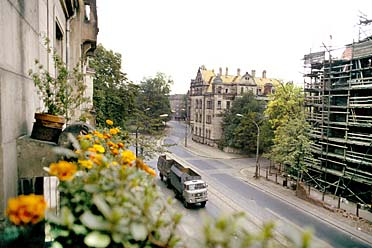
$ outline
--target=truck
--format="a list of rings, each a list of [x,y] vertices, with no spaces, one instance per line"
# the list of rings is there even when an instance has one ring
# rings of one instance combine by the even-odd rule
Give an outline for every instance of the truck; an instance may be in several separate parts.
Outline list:
[[[158,159],[157,166],[159,173],[160,179],[166,183],[167,187],[173,189],[176,197],[181,200],[186,208],[189,208],[196,205],[199,205],[204,208],[208,199],[207,190],[207,183],[202,179],[201,175],[192,169],[184,166],[180,163],[174,159],[166,155],[160,155]]]

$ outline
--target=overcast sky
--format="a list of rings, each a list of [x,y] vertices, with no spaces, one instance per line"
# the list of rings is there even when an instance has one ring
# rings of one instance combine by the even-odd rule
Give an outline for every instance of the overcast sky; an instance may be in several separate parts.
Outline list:
[[[360,11],[372,20],[372,0],[243,0],[97,0],[99,34],[98,40],[105,48],[122,54],[122,69],[132,81],[138,83],[145,77],[153,77],[158,72],[163,72],[173,79],[172,93],[185,94],[190,86],[191,79],[195,78],[198,67],[204,64],[207,69],[229,68],[229,74],[236,74],[237,67],[243,72],[254,70],[260,76],[263,70],[267,70],[267,76],[302,84],[303,54],[320,51],[322,43],[335,48],[358,40]],[[361,31],[361,36],[372,35],[372,24]]]

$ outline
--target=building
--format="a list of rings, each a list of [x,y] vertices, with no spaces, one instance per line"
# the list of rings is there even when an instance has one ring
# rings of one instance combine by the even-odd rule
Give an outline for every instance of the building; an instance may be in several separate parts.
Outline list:
[[[174,120],[185,120],[186,116],[187,116],[186,95],[184,94],[175,94],[169,96],[170,103],[172,115],[171,118]]]
[[[276,90],[274,86],[278,85],[280,81],[275,79],[266,78],[266,71],[262,71],[262,77],[257,77],[254,69],[250,74],[247,72],[242,75],[238,68],[235,75],[230,75],[227,67],[224,74],[221,67],[217,73],[213,70],[208,70],[203,66],[198,69],[197,74],[195,79],[191,80],[189,95],[190,105],[189,112],[191,133],[194,141],[216,147],[222,135],[221,123],[224,111],[230,108],[235,98],[252,91],[258,97],[264,97]]]
[[[28,74],[28,70],[33,67],[35,59],[39,60],[50,72],[54,72],[52,60],[44,44],[45,38],[49,39],[51,45],[63,59],[70,70],[79,63],[82,71],[86,73],[85,81],[88,87],[86,95],[92,97],[93,89],[91,71],[88,66],[88,62],[95,49],[98,30],[96,4],[96,0],[24,0],[20,1],[10,0],[8,1],[0,1],[0,14],[1,18],[0,25],[0,120],[0,212],[4,212],[5,203],[8,198],[17,195],[18,189],[18,172],[17,156],[23,151],[17,150],[17,140],[21,137],[30,134],[34,120],[34,113],[42,104],[37,96],[33,81]]]
[[[308,54],[304,56],[306,70],[305,77],[305,103],[308,114],[307,118],[312,127],[310,133],[313,143],[312,148],[313,158],[307,158],[307,171],[306,176],[309,181],[319,186],[324,190],[358,202],[371,204],[372,190],[372,59],[372,36],[366,39],[346,46],[341,56],[337,59],[331,50]]]

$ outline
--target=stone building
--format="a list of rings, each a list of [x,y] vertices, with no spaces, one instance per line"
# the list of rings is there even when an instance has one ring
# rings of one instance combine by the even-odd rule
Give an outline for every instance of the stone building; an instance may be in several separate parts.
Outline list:
[[[177,120],[184,120],[186,116],[186,95],[184,94],[175,94],[169,96],[170,103],[172,114],[172,119]]]
[[[242,74],[239,68],[234,76],[230,74],[227,67],[224,74],[221,67],[217,73],[213,70],[208,70],[203,66],[198,69],[197,74],[195,79],[191,80],[191,84],[189,93],[190,105],[190,126],[193,140],[200,143],[207,144],[211,146],[216,146],[222,135],[221,123],[224,111],[230,108],[235,98],[252,91],[258,98],[266,99],[264,98],[275,90],[274,86],[279,84],[279,80],[275,79],[266,78],[266,71],[262,71],[262,77],[257,77],[255,70]]]
[[[87,63],[89,57],[95,50],[98,31],[97,21],[96,0],[8,0],[0,2],[0,110],[0,212],[3,213],[7,198],[17,195],[18,188],[19,170],[17,156],[24,151],[17,149],[17,141],[20,137],[31,134],[34,114],[42,105],[36,93],[36,89],[33,82],[27,72],[33,67],[35,59],[39,60],[50,72],[54,72],[51,56],[47,52],[44,42],[46,37],[50,40],[50,44],[63,59],[70,70],[82,61],[80,69],[87,74],[85,80],[88,87],[86,95],[92,97],[93,92],[92,79],[88,74],[93,72],[88,68]]]

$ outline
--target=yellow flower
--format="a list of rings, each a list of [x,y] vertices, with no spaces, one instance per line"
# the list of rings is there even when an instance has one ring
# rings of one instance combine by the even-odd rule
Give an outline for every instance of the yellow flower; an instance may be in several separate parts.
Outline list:
[[[135,156],[132,151],[128,150],[126,150],[122,152],[121,156],[122,156],[121,158],[124,164],[130,164],[134,159],[135,161]]]
[[[102,154],[92,154],[88,157],[92,160],[92,162],[98,165],[102,165],[103,161],[102,162],[103,158]]]
[[[93,165],[93,162],[90,160],[78,160],[78,163],[82,166],[88,169],[91,169]]]
[[[93,147],[96,151],[100,153],[104,153],[105,151],[105,149],[102,145],[94,144]]]
[[[64,161],[60,161],[57,163],[51,163],[49,168],[49,172],[50,174],[58,177],[60,179],[58,180],[64,181],[71,180],[74,176],[77,170],[77,168],[76,164],[70,162]]]
[[[106,124],[112,126],[113,125],[113,121],[108,119],[106,120]]]
[[[94,135],[99,138],[103,139],[104,138],[103,134],[95,130],[94,132],[93,130],[93,135]]]
[[[156,176],[156,174],[155,170],[154,170],[147,165],[140,159],[136,159],[136,164],[137,168],[138,168],[145,171],[151,175],[154,176]]]
[[[8,201],[8,206],[6,210],[6,214],[11,222],[16,225],[24,225],[30,223],[35,224],[43,219],[44,217],[46,207],[46,203],[43,197],[44,196],[31,194],[32,195],[22,195],[15,198],[10,198]]]
[[[115,147],[116,146],[112,141],[108,141],[107,144],[109,147]]]
[[[115,135],[120,132],[120,129],[118,128],[111,128],[110,131],[111,134],[114,135]]]

